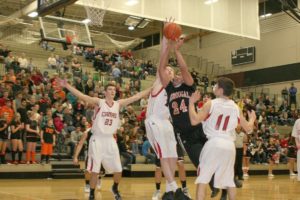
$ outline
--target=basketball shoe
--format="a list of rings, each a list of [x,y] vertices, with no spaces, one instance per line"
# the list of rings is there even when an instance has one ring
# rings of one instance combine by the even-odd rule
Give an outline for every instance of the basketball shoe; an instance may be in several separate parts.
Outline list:
[[[113,187],[111,190],[114,196],[115,200],[122,200],[122,198],[118,190],[114,190]]]
[[[182,187],[182,191],[185,195],[186,196],[190,198],[191,200],[191,195],[190,195],[187,187],[183,188]]]
[[[174,198],[174,200],[191,200],[191,198],[190,198],[184,194],[184,193],[181,188],[178,188],[175,193]]]
[[[159,200],[160,198],[160,190],[156,190],[153,195],[152,198],[152,200]]]
[[[172,191],[168,192],[165,192],[163,196],[162,195],[162,200],[174,200],[174,192]]]
[[[90,185],[88,184],[86,184],[84,189],[85,193],[89,193],[90,191]]]

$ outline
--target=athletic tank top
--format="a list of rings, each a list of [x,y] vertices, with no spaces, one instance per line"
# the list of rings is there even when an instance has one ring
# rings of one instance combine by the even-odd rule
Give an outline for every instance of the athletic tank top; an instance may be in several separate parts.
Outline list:
[[[208,118],[203,122],[203,129],[208,139],[212,138],[213,137],[221,137],[232,140],[233,142],[235,139],[235,129],[237,126],[239,122],[240,115],[239,114],[239,109],[237,105],[231,100],[229,100],[221,98],[218,98],[211,101],[211,106]]]
[[[154,116],[161,119],[169,119],[170,115],[169,109],[166,104],[167,104],[167,94],[163,87],[155,94],[151,93],[148,100],[148,104],[147,108],[146,117],[148,118],[152,116]]]
[[[118,129],[120,124],[119,111],[119,102],[117,101],[113,101],[113,105],[112,106],[108,105],[106,101],[104,99],[100,99],[99,104],[99,109],[97,113],[93,122],[92,131],[94,135],[103,135],[103,134],[107,135],[111,135],[115,134],[117,129]]]

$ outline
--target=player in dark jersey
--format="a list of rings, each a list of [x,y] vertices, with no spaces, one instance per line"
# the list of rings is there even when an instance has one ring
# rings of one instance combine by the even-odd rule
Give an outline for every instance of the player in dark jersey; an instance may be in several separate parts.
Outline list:
[[[174,42],[168,43],[167,39],[163,36],[162,45],[162,50],[159,67],[158,71],[163,85],[164,86],[168,96],[168,100],[167,103],[169,107],[172,120],[176,137],[178,142],[186,151],[190,159],[196,168],[198,167],[199,163],[199,157],[202,149],[207,139],[203,132],[201,124],[192,127],[189,117],[188,109],[189,103],[189,99],[193,92],[195,92],[196,88],[194,81],[190,73],[181,53],[179,49],[182,45],[184,41],[184,38],[180,38],[176,43]],[[180,69],[174,76],[174,80],[169,80],[165,74],[164,75],[165,71],[164,71],[168,64],[169,51],[173,48]],[[213,181],[211,181],[210,185],[212,189],[212,197],[216,196],[219,190],[217,189],[213,189]],[[226,199],[227,194],[226,190],[223,190],[221,200]]]
[[[73,159],[73,163],[76,165],[78,165],[78,157],[83,147],[85,142],[87,142],[87,147],[89,147],[89,142],[92,135],[91,128],[87,129],[81,137],[81,138],[76,148]],[[84,189],[86,193],[89,193],[90,191],[90,184],[89,182],[90,178],[90,174],[86,169],[85,174],[85,189]],[[103,177],[105,173],[103,168],[101,168],[101,170],[98,181],[97,185],[97,189],[100,189],[101,187],[101,177]],[[88,158],[86,158],[85,163],[85,168],[87,168],[87,164]]]

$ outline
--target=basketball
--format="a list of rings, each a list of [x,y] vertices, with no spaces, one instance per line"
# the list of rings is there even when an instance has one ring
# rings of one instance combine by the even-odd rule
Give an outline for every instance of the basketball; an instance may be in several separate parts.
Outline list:
[[[182,33],[182,29],[181,26],[175,23],[169,23],[167,24],[166,24],[163,31],[164,35],[167,39],[174,40],[178,39]]]

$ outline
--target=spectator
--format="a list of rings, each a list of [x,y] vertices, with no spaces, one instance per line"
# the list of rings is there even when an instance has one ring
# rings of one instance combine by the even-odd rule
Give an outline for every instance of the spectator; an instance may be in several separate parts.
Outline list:
[[[11,135],[12,151],[11,150],[12,156],[12,163],[15,164],[21,163],[22,159],[23,150],[22,135],[23,131],[25,127],[24,123],[21,122],[21,115],[18,113],[16,113],[15,117],[12,123],[11,124]],[[18,161],[15,160],[15,155],[18,154]]]
[[[26,132],[27,130],[26,139],[27,143],[26,148],[26,163],[28,164],[33,163],[31,164],[36,164],[35,158],[36,150],[36,144],[40,135],[39,129],[38,126],[38,121],[34,112],[33,111],[29,111],[28,114],[28,119],[26,123]]]
[[[290,100],[289,105],[296,104],[297,104],[296,101],[297,88],[294,86],[294,83],[291,83],[291,87],[289,89],[289,94]]]
[[[57,62],[55,57],[53,53],[52,53],[48,59],[48,67],[52,69],[56,69],[57,67]]]
[[[7,145],[8,137],[8,124],[5,118],[1,117],[0,120],[0,164],[5,164],[7,163],[5,157]]]
[[[202,77],[202,80],[201,80],[204,84],[204,92],[206,93],[207,92],[207,88],[209,84],[209,80],[206,74]]]
[[[155,154],[151,152],[151,145],[147,138],[146,139],[143,144],[142,149],[142,155],[146,157],[147,161],[145,162],[153,164],[155,163],[156,156]]]
[[[116,65],[112,65],[112,76],[113,78],[116,82],[121,84],[121,74],[122,74],[120,70]]]
[[[70,141],[68,144],[70,147],[70,157],[74,158],[73,157],[74,153],[74,150],[76,146],[79,142],[81,137],[83,134],[83,132],[81,130],[81,126],[80,124],[76,124],[76,128],[75,130],[71,132]]]
[[[278,147],[275,142],[275,139],[271,137],[269,140],[269,143],[267,147],[268,157],[269,163],[268,176],[270,177],[274,177],[273,172],[273,167],[275,163],[277,164],[279,163],[280,155]]]
[[[239,124],[235,131],[236,138],[235,143],[236,151],[235,168],[235,178],[236,176],[239,180],[243,180],[243,172],[242,168],[243,156],[243,149],[244,143],[247,139],[247,138],[246,134],[242,131],[242,129],[240,125]]]
[[[9,124],[10,124],[14,117],[14,111],[12,107],[12,103],[10,99],[7,99],[4,106],[0,107],[0,113],[1,117],[5,118],[6,122]]]
[[[53,120],[52,119],[48,119],[47,124],[41,131],[41,142],[42,146],[41,151],[41,163],[43,164],[45,160],[47,164],[49,164],[49,160],[51,155],[52,155],[53,150],[53,146],[55,146],[55,131],[56,131],[53,124]]]
[[[21,57],[18,58],[18,62],[20,63],[20,68],[26,70],[27,70],[28,65],[28,61],[26,57],[25,53],[22,53]]]
[[[281,93],[282,97],[284,100],[288,101],[288,90],[286,86],[284,89],[282,89]]]
[[[129,148],[127,142],[127,141],[129,137],[125,132],[125,131],[123,127],[121,127],[118,134],[117,135],[117,143],[119,148],[120,154],[125,160],[123,165],[124,165],[123,169],[129,169],[130,165],[134,163],[135,163],[135,156]]]

